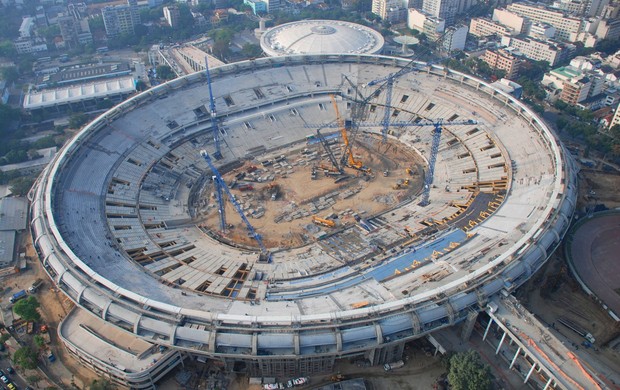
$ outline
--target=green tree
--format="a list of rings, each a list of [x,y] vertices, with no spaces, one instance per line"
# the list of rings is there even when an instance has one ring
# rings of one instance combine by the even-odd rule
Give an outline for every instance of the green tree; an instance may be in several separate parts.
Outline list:
[[[36,369],[37,365],[37,355],[34,350],[29,347],[23,347],[14,352],[13,359],[14,364],[25,369]]]
[[[76,113],[72,115],[71,115],[68,122],[69,126],[69,128],[76,129],[80,128],[83,125],[88,121],[88,117],[86,114],[82,113]]]
[[[9,188],[12,193],[19,196],[26,196],[32,187],[37,177],[27,176],[19,177],[9,180]],[[24,301],[19,301],[22,302]]]
[[[175,78],[176,76],[170,67],[165,65],[160,65],[156,67],[156,72],[158,77],[165,80],[170,80]]]
[[[15,303],[13,307],[13,311],[27,321],[40,321],[40,314],[37,309],[41,306],[35,296],[30,296]]]
[[[0,69],[0,76],[4,81],[5,79],[8,83],[12,83],[14,82],[18,79],[19,75],[19,74],[16,67],[12,66],[8,67],[4,67]]]
[[[33,339],[35,344],[39,349],[43,349],[45,347],[46,343],[44,338],[40,335],[35,335]]]
[[[1,335],[0,336],[0,344],[4,344],[10,337],[10,335],[6,333]]]
[[[244,44],[241,51],[244,56],[248,58],[253,58],[260,57],[262,54],[262,50],[259,45],[249,43],[245,43],[247,44]]]
[[[90,390],[113,390],[117,388],[112,383],[105,379],[97,379],[92,381],[90,386],[89,387]]]
[[[0,56],[7,57],[12,57],[16,55],[16,52],[13,43],[9,40],[3,40],[1,41],[0,42]]]
[[[491,389],[492,381],[489,367],[481,362],[478,352],[472,350],[455,354],[449,359],[448,380],[453,390],[482,390]]]

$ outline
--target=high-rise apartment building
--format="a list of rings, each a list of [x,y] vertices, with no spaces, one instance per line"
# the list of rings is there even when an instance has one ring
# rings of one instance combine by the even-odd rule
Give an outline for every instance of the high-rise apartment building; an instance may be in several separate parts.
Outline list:
[[[410,29],[413,29],[425,34],[429,40],[433,41],[439,38],[444,32],[446,25],[445,21],[443,19],[432,16],[412,8],[408,10],[408,20],[407,24]]]
[[[442,40],[442,48],[448,53],[457,50],[464,50],[467,36],[468,32],[468,27],[463,25],[458,26],[453,26],[446,28]]]
[[[559,99],[570,105],[575,105],[588,99],[601,94],[603,90],[604,83],[604,79],[599,75],[590,71],[586,71],[578,69],[572,66],[566,66],[551,70],[545,75],[541,83],[551,90],[559,91]]]
[[[178,7],[176,6],[164,6],[163,9],[164,18],[165,18],[169,26],[173,28],[173,29],[178,27],[180,19],[180,11]]]
[[[573,42],[577,41],[580,33],[584,31],[585,27],[584,21],[580,18],[572,17],[566,13],[560,10],[548,8],[544,6],[524,1],[526,2],[515,3],[511,4],[506,7],[507,10],[520,16],[529,18],[532,22],[544,23],[552,25],[556,30],[556,38],[562,40]]]
[[[459,10],[459,0],[424,0],[422,10],[423,11],[428,14],[445,20],[447,25],[452,25]]]
[[[372,0],[372,12],[383,20],[388,21],[392,23],[397,23],[406,20],[407,16],[407,9],[408,9],[406,0]]]
[[[513,30],[497,22],[495,22],[486,18],[472,18],[470,22],[469,33],[475,36],[480,37],[486,37],[495,35],[497,36],[510,35],[515,34]]]
[[[134,34],[134,27],[140,23],[140,15],[138,11],[137,0],[128,0],[128,4],[126,5],[107,6],[102,9],[102,14],[107,36],[116,36],[120,34]]]
[[[492,68],[505,71],[506,73],[505,78],[513,80],[518,77],[519,71],[523,61],[509,51],[504,49],[494,50],[486,50],[485,54],[480,58]]]
[[[558,42],[546,41],[529,38],[523,38],[504,36],[501,41],[502,46],[511,47],[518,50],[526,57],[535,61],[544,61],[548,62],[550,66],[554,66],[560,62],[568,58],[573,53],[576,48],[574,45],[564,44]]]

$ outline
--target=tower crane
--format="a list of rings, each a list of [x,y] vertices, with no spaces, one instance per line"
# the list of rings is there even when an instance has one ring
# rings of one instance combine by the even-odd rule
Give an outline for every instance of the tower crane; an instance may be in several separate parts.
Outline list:
[[[209,109],[211,118],[211,122],[213,134],[213,138],[215,147],[215,151],[213,157],[218,160],[222,158],[219,140],[220,130],[217,121],[217,114],[215,104],[215,100],[213,95],[212,86],[209,68],[208,61],[208,56],[205,56],[206,74],[208,86],[209,94]]]
[[[271,254],[264,245],[262,238],[253,227],[245,215],[240,205],[233,196],[218,170],[214,165],[212,159],[206,151],[205,149],[200,152],[213,174],[213,178],[217,191],[217,195],[220,217],[220,227],[224,230],[226,226],[223,194],[225,193],[231,203],[245,224],[249,233],[258,244],[260,251],[259,261],[267,262],[271,262],[272,258]]]

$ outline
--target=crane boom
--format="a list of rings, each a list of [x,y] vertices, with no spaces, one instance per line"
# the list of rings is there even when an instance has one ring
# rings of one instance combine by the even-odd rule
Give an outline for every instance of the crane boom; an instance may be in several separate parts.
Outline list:
[[[343,170],[341,166],[339,165],[337,160],[327,141],[320,131],[322,129],[318,128],[317,127],[316,133],[317,131],[317,136],[319,139],[329,157],[330,161],[334,167],[338,172],[342,174]]]
[[[344,152],[342,156],[342,162],[347,161],[347,165],[355,169],[360,169],[363,165],[361,161],[357,161],[354,157],[352,151],[352,147],[349,142],[346,128],[342,119],[340,115],[337,103],[334,94],[329,94],[334,109],[336,114],[337,121],[343,140],[345,148]]]
[[[217,121],[217,114],[215,105],[215,101],[212,89],[212,85],[208,63],[208,56],[205,56],[206,74],[209,93],[209,109],[211,118],[211,122],[213,134],[213,139],[215,147],[214,158],[220,160],[222,156],[219,140],[219,134],[220,130]]]
[[[263,243],[262,238],[253,227],[245,215],[240,205],[236,200],[217,169],[206,150],[200,152],[213,174],[214,179],[218,182],[215,184],[219,186],[220,190],[224,192],[246,226],[250,234],[255,240],[257,242],[261,252],[261,259],[268,262],[271,262],[271,255]],[[220,205],[221,209],[223,209],[223,198]]]

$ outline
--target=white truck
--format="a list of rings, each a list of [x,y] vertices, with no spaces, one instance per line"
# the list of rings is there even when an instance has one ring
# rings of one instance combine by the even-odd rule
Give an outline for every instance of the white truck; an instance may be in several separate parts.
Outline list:
[[[387,371],[389,371],[400,368],[404,366],[404,362],[401,360],[398,361],[390,363],[386,363],[384,366],[384,370]]]

